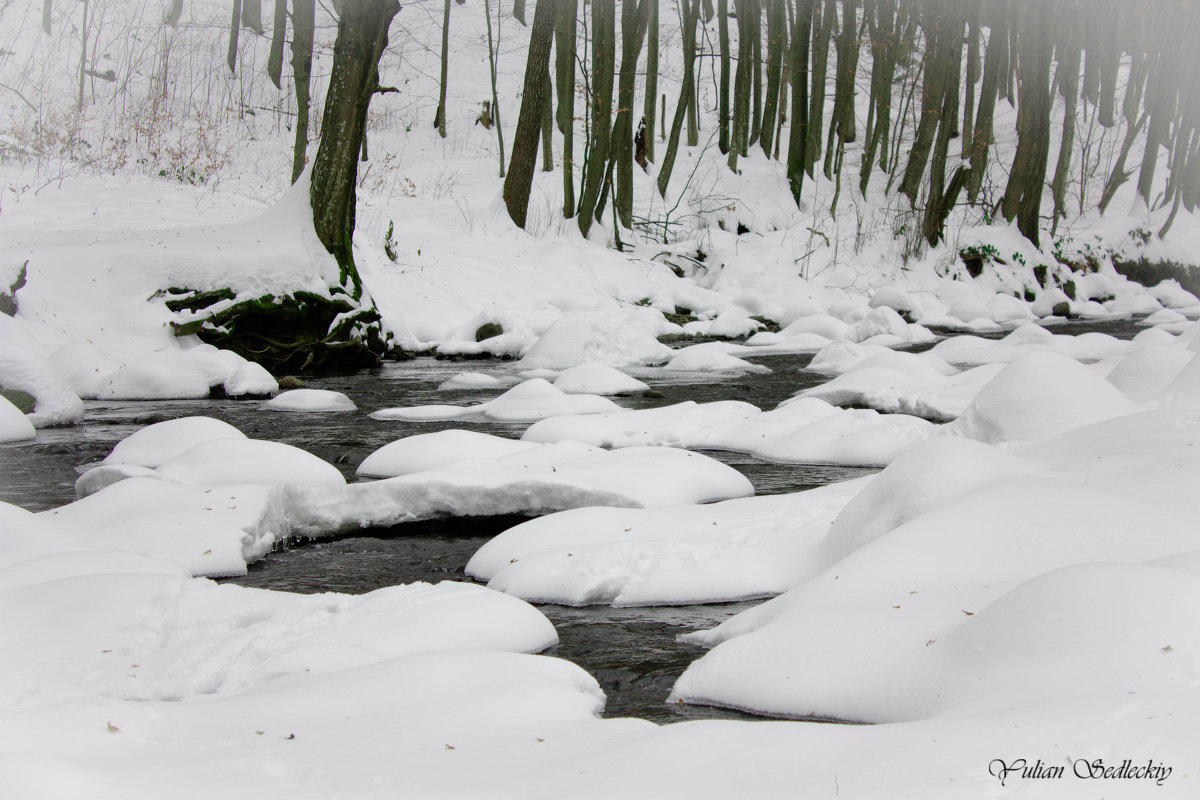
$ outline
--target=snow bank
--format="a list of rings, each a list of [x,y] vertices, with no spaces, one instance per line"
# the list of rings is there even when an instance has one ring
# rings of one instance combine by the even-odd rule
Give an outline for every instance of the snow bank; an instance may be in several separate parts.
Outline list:
[[[382,409],[371,414],[372,418],[379,420],[428,421],[477,418],[501,422],[528,422],[565,414],[585,414],[600,413],[620,409],[618,405],[604,397],[585,394],[568,394],[541,378],[532,378],[515,386],[493,400],[469,406],[433,405]]]
[[[656,339],[667,324],[660,313],[650,309],[634,309],[621,313],[568,313],[548,328],[518,362],[521,369],[565,369],[587,362],[596,362],[615,367],[664,363],[670,358],[672,351]]]
[[[0,385],[7,389],[22,391],[34,397],[36,402],[33,412],[27,415],[30,422],[36,427],[42,427],[74,424],[82,420],[84,407],[81,400],[53,366],[45,359],[28,349],[9,343],[6,335],[5,341],[0,344]],[[10,318],[0,314],[0,330],[6,333],[13,326]]]

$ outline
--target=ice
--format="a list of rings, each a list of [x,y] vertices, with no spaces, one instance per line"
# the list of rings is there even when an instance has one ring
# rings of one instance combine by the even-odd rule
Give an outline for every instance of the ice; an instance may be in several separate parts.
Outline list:
[[[311,389],[293,389],[279,394],[263,404],[264,408],[276,411],[295,412],[335,412],[354,411],[357,407],[345,394],[331,390]]]

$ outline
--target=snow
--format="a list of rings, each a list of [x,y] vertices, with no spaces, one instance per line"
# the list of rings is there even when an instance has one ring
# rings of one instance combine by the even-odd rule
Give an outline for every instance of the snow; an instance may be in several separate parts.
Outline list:
[[[479,432],[455,429],[410,436],[385,445],[367,456],[358,468],[357,475],[374,477],[394,477],[439,467],[464,459],[495,459],[529,450],[532,445]]]
[[[7,389],[23,391],[33,396],[36,402],[33,412],[27,415],[30,422],[36,427],[42,427],[74,424],[83,418],[83,403],[63,378],[47,360],[32,351],[10,342],[7,334],[0,346],[0,385]],[[9,318],[0,314],[0,331],[10,327]]]
[[[273,395],[278,393],[279,385],[266,369],[257,363],[247,361],[236,368],[230,376],[224,380],[223,387],[227,396],[235,397]]]
[[[467,406],[433,405],[382,409],[372,413],[371,417],[378,420],[429,421],[478,418],[500,422],[528,422],[565,414],[588,414],[605,412],[620,408],[617,404],[603,397],[587,394],[568,394],[542,378],[531,378],[508,390],[495,399]]]
[[[293,389],[281,393],[263,404],[263,407],[274,411],[297,412],[312,412],[316,413],[353,411],[357,408],[353,401],[344,394],[336,391],[319,389]]]
[[[340,472],[332,465],[301,449],[284,443],[251,439],[228,438],[212,440],[198,444],[160,465],[155,472],[168,479],[193,485],[217,486],[237,484],[327,486],[343,485],[345,481]]]

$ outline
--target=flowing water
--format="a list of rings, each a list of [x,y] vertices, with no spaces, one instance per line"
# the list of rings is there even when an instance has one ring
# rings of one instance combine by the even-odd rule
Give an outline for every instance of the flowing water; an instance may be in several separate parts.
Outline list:
[[[308,386],[343,391],[358,403],[359,411],[323,414],[272,413],[255,400],[150,401],[146,402],[89,401],[84,422],[71,428],[43,429],[32,443],[0,444],[0,499],[39,512],[74,500],[74,483],[81,469],[103,458],[117,442],[147,424],[177,417],[202,414],[225,420],[251,437],[286,442],[336,464],[351,481],[360,462],[378,447],[405,436],[453,427],[517,438],[527,425],[472,422],[414,423],[373,421],[367,414],[380,408],[434,403],[467,404],[499,393],[476,390],[437,391],[439,383],[460,372],[473,371],[515,379],[516,368],[512,363],[491,361],[451,361],[420,358],[350,375],[313,378]],[[595,676],[609,697],[604,716],[638,716],[661,722],[703,718],[743,718],[739,712],[664,703],[673,682],[701,651],[675,641],[678,634],[710,627],[754,604],[744,603],[630,609],[540,605],[559,631],[560,643],[548,653],[577,662]],[[413,523],[279,549],[251,566],[247,575],[225,580],[242,585],[305,593],[332,591],[361,594],[385,586],[416,581],[469,580],[462,571],[472,554],[491,537],[522,521],[520,517],[486,517]],[[767,410],[802,389],[828,379],[805,370],[811,355],[780,355],[750,359],[770,367],[772,372],[724,379],[706,375],[667,375],[651,370],[636,373],[661,395],[617,397],[618,404],[632,408],[656,407],[683,401],[744,400]],[[797,491],[870,473],[871,469],[815,465],[779,465],[737,453],[709,452],[749,477],[758,495]],[[1073,323],[1056,330],[1074,334],[1096,330],[1126,339],[1141,330],[1131,321],[1099,324]]]

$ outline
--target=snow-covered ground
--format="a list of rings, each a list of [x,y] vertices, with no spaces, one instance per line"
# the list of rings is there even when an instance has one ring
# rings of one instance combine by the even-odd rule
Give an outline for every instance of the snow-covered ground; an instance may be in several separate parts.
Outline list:
[[[561,218],[559,174],[536,176],[529,231],[514,229],[500,204],[494,133],[471,123],[488,79],[479,4],[455,5],[449,138],[430,130],[441,3],[405,3],[382,76],[404,88],[372,105],[371,160],[361,173],[356,258],[387,328],[405,348],[516,358],[517,383],[464,372],[445,387],[478,390],[478,405],[370,408],[376,418],[531,422],[520,441],[455,430],[399,439],[364,461],[360,473],[382,479],[352,484],[321,458],[199,418],[144,427],[78,480],[78,501],[38,515],[0,502],[0,795],[17,798],[772,797],[1195,797],[1200,739],[1200,359],[1200,300],[1171,282],[1142,288],[1113,271],[1111,255],[1195,261],[1200,223],[1183,213],[1165,241],[1136,234],[1163,221],[1121,191],[1107,216],[1077,212],[1039,252],[1011,228],[956,210],[947,245],[915,252],[893,201],[847,188],[839,218],[826,208],[835,186],[819,177],[797,210],[778,164],[754,155],[728,173],[704,129],[699,147],[682,149],[671,195],[657,200],[650,175],[636,175],[636,215],[650,221],[621,254]],[[244,69],[229,77],[208,37],[228,21],[225,3],[185,2],[186,26],[159,30],[157,4],[110,2],[95,29],[99,67],[120,66],[128,82],[91,85],[84,112],[72,113],[74,74],[59,58],[71,26],[39,35],[41,2],[0,7],[2,82],[30,90],[32,111],[13,101],[1,136],[27,158],[0,161],[0,293],[17,283],[15,316],[0,315],[0,387],[33,396],[31,414],[0,397],[0,442],[37,442],[43,428],[81,421],[91,400],[276,395],[277,379],[246,359],[173,333],[165,289],[230,290],[239,297],[330,291],[337,269],[313,237],[304,181],[288,190],[287,100],[254,74],[266,41],[243,35]],[[529,603],[656,605],[773,597],[690,641],[705,649],[675,686],[672,701],[728,706],[777,717],[873,723],[695,722],[659,727],[640,719],[600,720],[603,691],[579,666],[538,653],[556,642],[553,626]],[[278,542],[437,515],[545,514],[501,534],[476,554],[468,571],[489,587],[449,582],[309,597],[216,584],[201,576],[238,574]],[[748,356],[806,352],[829,381],[771,409],[733,400],[628,411],[619,395],[646,391],[629,372],[720,380],[769,368]],[[742,451],[770,461],[887,465],[877,476],[789,495],[756,498],[743,476],[694,449]],[[500,96],[511,141],[526,30],[503,14]],[[1052,333],[1062,303],[1078,318],[1149,316],[1135,339]],[[348,413],[357,398],[300,389],[280,394],[262,408],[311,415]],[[166,36],[182,76],[158,106],[150,88]],[[679,76],[677,31],[664,24],[663,90],[673,97]],[[956,255],[968,245],[1000,255],[972,280]],[[1054,260],[1055,249],[1097,258],[1096,272],[1072,272]],[[670,349],[659,336],[747,337]],[[332,31],[322,20],[315,74],[327,72]],[[1012,147],[1012,111],[999,109],[996,147]],[[934,342],[933,329],[962,332],[919,354],[896,348]],[[144,40],[141,61],[119,45]],[[488,322],[503,333],[475,341]]]

